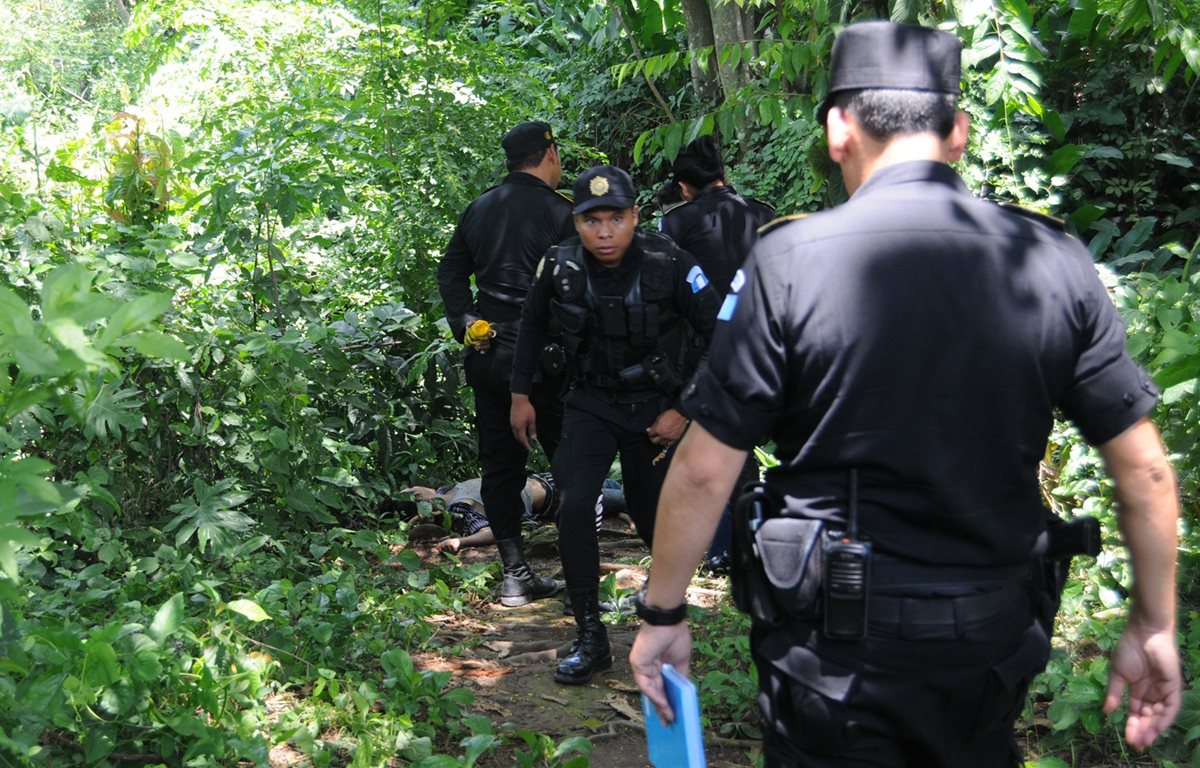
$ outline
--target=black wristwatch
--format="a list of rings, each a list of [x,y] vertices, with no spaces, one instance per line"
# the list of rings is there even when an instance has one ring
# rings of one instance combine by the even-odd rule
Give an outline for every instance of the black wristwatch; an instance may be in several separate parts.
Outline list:
[[[672,609],[663,609],[646,602],[646,585],[634,594],[634,604],[637,616],[650,625],[659,626],[666,626],[678,624],[686,619],[688,605],[686,601]]]

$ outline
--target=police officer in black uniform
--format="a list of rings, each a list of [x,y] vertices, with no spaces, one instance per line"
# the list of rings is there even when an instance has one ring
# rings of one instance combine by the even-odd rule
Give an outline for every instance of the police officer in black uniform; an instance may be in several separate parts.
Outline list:
[[[770,205],[741,195],[727,182],[725,166],[715,139],[711,134],[697,138],[680,151],[673,163],[673,184],[678,187],[685,204],[666,211],[660,223],[660,230],[693,256],[709,276],[718,292],[724,295],[737,269],[741,266],[758,237],[758,229],[775,218],[775,211]]]
[[[574,234],[570,199],[554,190],[561,179],[561,162],[550,125],[532,120],[515,126],[502,139],[508,174],[501,184],[486,191],[465,209],[438,268],[438,283],[451,331],[461,342],[469,325],[482,318],[490,323],[494,335],[471,345],[463,362],[467,380],[474,391],[479,458],[483,468],[481,494],[503,564],[502,605],[518,606],[558,592],[555,580],[534,575],[526,563],[522,550],[521,521],[528,449],[515,440],[509,426],[509,380],[521,308],[541,255],[549,248]],[[548,457],[553,455],[561,427],[562,376],[538,376],[529,391],[538,406],[540,441]],[[472,294],[470,276],[474,274],[476,293]]]
[[[583,173],[574,185],[576,237],[550,250],[538,266],[538,275],[524,307],[512,378],[512,427],[517,439],[526,444],[540,432],[529,395],[533,373],[552,318],[560,324],[571,380],[564,402],[563,438],[553,462],[553,473],[560,490],[559,547],[568,591],[578,627],[578,638],[571,653],[558,664],[554,679],[564,684],[582,684],[612,664],[612,654],[598,604],[599,548],[592,507],[614,458],[619,454],[628,513],[648,546],[653,540],[656,503],[673,444],[687,425],[673,404],[692,371],[688,348],[689,332],[709,342],[720,300],[693,258],[661,234],[639,231],[634,185],[626,171],[610,166],[597,166]]]
[[[852,198],[842,206],[783,225],[763,237],[744,266],[744,283],[721,309],[709,362],[681,400],[693,423],[678,450],[662,493],[652,575],[635,604],[644,621],[629,658],[637,683],[665,716],[671,717],[661,682],[661,663],[686,668],[691,644],[684,618],[685,588],[746,450],[767,435],[776,440],[780,466],[767,472],[767,518],[756,534],[762,559],[738,570],[756,599],[751,644],[759,676],[766,766],[1015,766],[1021,762],[1012,730],[1029,682],[1045,665],[1058,591],[1043,576],[1059,535],[1040,502],[1037,471],[1058,408],[1103,455],[1121,505],[1119,517],[1134,569],[1128,624],[1113,654],[1105,710],[1114,711],[1128,686],[1127,742],[1144,749],[1172,722],[1180,706],[1181,680],[1175,629],[1176,485],[1149,413],[1156,400],[1156,388],[1125,352],[1123,329],[1086,249],[1050,219],[977,200],[950,166],[965,150],[968,119],[956,110],[961,43],[949,33],[884,21],[847,26],[834,43],[829,97],[821,108],[831,158],[839,164]]]
[[[734,276],[759,238],[759,229],[775,219],[775,209],[764,202],[741,196],[727,181],[725,166],[717,142],[711,134],[693,140],[675,158],[672,168],[674,186],[679,189],[685,204],[667,211],[660,222],[660,230],[696,258],[721,295],[727,293]],[[730,540],[730,514],[726,511],[704,561],[714,571],[723,572],[727,569]],[[746,486],[759,478],[758,463],[751,451],[735,484],[734,497]]]

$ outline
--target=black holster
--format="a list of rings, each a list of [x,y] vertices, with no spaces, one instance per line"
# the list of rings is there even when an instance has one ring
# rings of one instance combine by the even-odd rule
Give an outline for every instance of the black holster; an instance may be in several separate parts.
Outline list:
[[[1099,554],[1101,547],[1100,522],[1092,516],[1078,516],[1067,521],[1047,511],[1046,515],[1047,529],[1036,545],[1033,577],[1040,599],[1038,607],[1038,618],[1049,638],[1051,634],[1074,556],[1081,555],[1094,557]]]

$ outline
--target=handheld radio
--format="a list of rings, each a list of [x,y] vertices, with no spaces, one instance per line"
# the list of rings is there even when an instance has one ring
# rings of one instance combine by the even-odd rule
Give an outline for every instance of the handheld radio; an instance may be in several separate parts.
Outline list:
[[[858,538],[858,526],[857,469],[850,469],[850,475],[846,533],[830,541],[826,547],[824,583],[824,632],[827,637],[851,640],[865,638],[867,622],[867,605],[870,581],[871,543]]]

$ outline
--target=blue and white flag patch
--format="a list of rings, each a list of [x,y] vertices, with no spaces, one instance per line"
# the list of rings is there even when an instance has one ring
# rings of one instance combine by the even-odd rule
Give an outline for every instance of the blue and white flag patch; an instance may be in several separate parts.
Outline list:
[[[693,293],[697,293],[702,290],[705,286],[709,284],[709,280],[699,265],[692,267],[687,276],[686,280],[691,286]]]
[[[717,321],[729,321],[733,315],[737,304],[738,298],[735,293],[731,293],[726,296],[717,316]]]
[[[746,278],[743,270],[738,269],[730,283],[730,291],[733,293],[737,293],[746,282]]]

